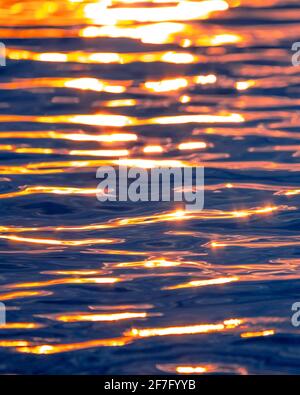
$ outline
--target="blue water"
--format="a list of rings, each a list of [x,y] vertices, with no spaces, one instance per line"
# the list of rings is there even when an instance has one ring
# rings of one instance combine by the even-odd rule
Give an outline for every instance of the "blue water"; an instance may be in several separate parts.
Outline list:
[[[165,21],[182,24],[182,30],[154,44],[155,33],[164,27],[158,25],[146,39],[128,37],[124,27],[138,28],[140,24],[133,18],[129,25],[119,22],[124,31],[119,38],[101,31],[102,37],[83,37],[82,30],[89,26],[103,26],[98,9],[93,20],[83,12],[88,1],[78,4],[62,1],[5,1],[0,6],[0,38],[7,48],[7,66],[0,68],[0,226],[0,299],[7,308],[7,325],[0,326],[0,374],[157,374],[202,368],[204,373],[255,374],[298,374],[300,370],[299,329],[291,324],[292,304],[300,300],[299,281],[299,246],[300,66],[292,66],[292,43],[300,40],[299,1],[240,1],[240,5],[194,20]],[[95,197],[97,160],[109,165],[120,157],[95,150],[129,150],[122,158],[153,160],[152,165],[169,160],[205,167],[205,206],[203,212],[173,216],[182,206],[175,203],[99,203]],[[154,92],[145,82],[186,78],[181,89]],[[109,120],[73,117],[97,113],[128,116],[131,124],[119,127]],[[131,141],[100,142],[98,136],[124,133],[137,136]],[[98,52],[124,56],[105,65],[102,59],[86,61],[89,54]],[[206,148],[179,149],[179,143],[206,142]],[[136,10],[144,6],[151,10],[160,5],[149,3],[130,4]],[[144,153],[146,146],[160,146],[161,153]],[[174,53],[184,53],[188,56],[174,63]],[[148,120],[173,117],[163,125]],[[127,7],[120,1],[114,1],[113,8]],[[157,57],[170,52],[172,60]],[[212,115],[208,123],[198,115]],[[155,55],[148,62],[142,61],[147,54]],[[206,76],[202,82],[195,82],[196,76]],[[104,89],[104,84],[124,88]],[[186,124],[181,115],[192,116]],[[69,54],[65,60],[54,54]],[[42,52],[49,56],[38,58]]]

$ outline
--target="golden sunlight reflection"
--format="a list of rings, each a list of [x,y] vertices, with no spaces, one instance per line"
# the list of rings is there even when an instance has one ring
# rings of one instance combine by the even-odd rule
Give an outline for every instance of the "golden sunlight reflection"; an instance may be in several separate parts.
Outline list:
[[[122,242],[120,239],[92,239],[70,240],[47,239],[43,239],[23,237],[12,235],[0,235],[0,239],[4,239],[15,242],[27,243],[38,244],[51,245],[74,246],[94,245],[97,244],[110,244]]]
[[[43,131],[41,132],[37,131],[32,132],[0,132],[0,139],[52,139],[56,140],[58,139],[82,142],[98,142],[105,143],[124,142],[128,142],[135,141],[139,138],[136,134],[130,133],[117,133],[96,135],[81,132],[77,133],[66,133],[54,131]]]
[[[0,115],[0,122],[9,122],[13,121],[26,122],[55,123],[80,124],[94,126],[108,126],[121,128],[126,126],[143,125],[171,125],[193,123],[244,123],[244,118],[241,114],[233,113],[232,114],[220,115],[211,115],[207,114],[195,115],[181,115],[160,117],[145,119],[138,119],[124,115],[110,114],[75,115],[38,116],[38,117],[26,115],[22,116],[18,116]]]
[[[164,258],[158,258],[156,259],[148,260],[144,261],[130,262],[124,262],[115,264],[114,266],[118,268],[118,267],[122,268],[123,267],[142,267],[150,269],[155,268],[163,268],[170,267],[179,266],[183,263],[174,261],[167,260]]]
[[[113,53],[99,52],[91,53],[75,51],[77,52],[59,53],[41,53],[23,49],[22,51],[14,48],[7,48],[7,59],[20,61],[21,60],[31,60],[39,62],[46,62],[63,63],[72,62],[86,64],[128,64],[136,62],[148,63],[159,62],[178,64],[182,64],[197,63],[201,59],[200,55],[194,55],[188,52],[178,52],[172,51],[162,52],[132,53]],[[96,91],[100,88],[100,85],[95,85]],[[71,87],[78,88],[78,86],[68,86]]]
[[[226,240],[222,241],[222,240],[211,242],[204,245],[204,246],[209,247],[214,249],[218,248],[233,247],[238,247],[258,249],[286,247],[291,246],[300,246],[300,241],[299,237],[295,236],[281,237],[276,238],[271,236],[265,236],[263,237],[249,237],[241,238],[237,240]]]
[[[193,219],[202,220],[225,219],[252,218],[252,216],[265,215],[271,214],[275,212],[295,210],[295,207],[283,205],[277,206],[257,208],[250,208],[246,210],[231,211],[211,210],[203,210],[198,212],[192,211],[193,212],[179,210],[171,212],[154,214],[149,216],[133,217],[111,220],[105,223],[99,223],[77,226],[59,226],[37,227],[24,227],[0,226],[0,231],[5,232],[13,232],[17,233],[24,232],[30,232],[53,231],[57,232],[74,231],[86,231],[106,229],[112,229],[136,225],[154,224],[157,223],[179,221],[185,221]],[[69,246],[97,244],[111,244],[123,242],[123,239],[102,239],[70,240],[67,241],[54,239],[37,239],[14,236],[15,235],[0,235],[0,238],[6,239],[14,241],[42,244],[57,245],[65,245]],[[216,247],[220,246],[217,241],[213,241],[210,247]]]
[[[181,150],[188,150],[199,149],[203,149],[207,147],[207,144],[204,142],[184,142],[186,143],[182,143],[177,147]]]
[[[224,373],[245,375],[249,373],[244,367],[237,365],[233,364],[211,363],[203,362],[197,364],[193,363],[179,364],[160,364],[156,365],[157,369],[164,372],[174,374],[203,374],[218,373],[224,374]]]
[[[151,91],[158,92],[167,92],[172,90],[176,90],[184,88],[188,86],[188,80],[184,78],[178,78],[176,79],[169,80],[165,80],[154,82],[156,81],[150,81],[145,83],[145,88]]]
[[[30,343],[29,341],[23,340],[11,340],[7,339],[9,340],[0,340],[0,347],[25,347],[29,345]]]
[[[144,146],[143,152],[147,154],[156,153],[156,154],[159,153],[163,153],[164,150],[162,146],[156,145],[150,145],[145,147]]]
[[[142,329],[138,329],[134,328],[124,333],[123,337],[112,339],[100,339],[85,341],[79,343],[61,344],[51,344],[35,345],[30,342],[26,342],[26,344],[20,343],[20,344],[12,342],[0,344],[0,347],[17,347],[16,351],[24,353],[41,354],[52,354],[98,347],[107,347],[122,346],[130,343],[136,339],[155,336],[189,335],[212,333],[220,332],[237,328],[242,324],[242,321],[238,319],[231,319],[218,324],[201,324],[186,326],[160,328]]]
[[[187,288],[198,287],[210,286],[215,285],[220,285],[236,281],[240,280],[239,279],[238,277],[227,277],[222,278],[218,278],[205,280],[197,280],[189,281],[189,282],[173,286],[166,287],[162,288],[166,290],[171,290]]]
[[[9,342],[5,343],[0,341],[0,346],[7,347],[17,347],[16,351],[23,353],[38,354],[42,355],[53,354],[68,352],[86,349],[100,347],[121,347],[131,342],[131,339],[128,337],[122,337],[120,338],[91,340],[77,343],[63,344],[51,344],[35,345],[30,342]]]
[[[178,366],[176,369],[176,373],[181,374],[199,374],[208,372],[208,368],[206,367],[197,366],[197,367],[182,366]]]
[[[34,78],[30,79],[24,78],[17,78],[12,80],[8,82],[0,82],[0,88],[6,90],[23,89],[46,88],[63,88],[76,89],[86,91],[90,91],[112,93],[118,94],[123,93],[130,87],[131,83],[130,81],[118,81],[102,80],[94,78],[89,77],[85,77],[70,79],[71,78],[47,77],[43,78]]]
[[[156,315],[151,313],[143,312],[122,312],[120,313],[112,313],[108,314],[98,313],[64,314],[59,315],[49,316],[50,319],[54,319],[58,321],[67,322],[111,322],[132,319],[142,319]]]
[[[0,295],[1,301],[9,301],[19,299],[37,297],[43,296],[47,296],[51,295],[51,292],[43,291],[16,291],[18,292],[1,293]]]
[[[236,83],[236,89],[240,91],[246,90],[251,87],[255,85],[255,82],[253,81],[240,81]]]
[[[227,320],[222,323],[212,324],[199,324],[183,326],[174,327],[154,328],[148,328],[142,329],[134,328],[124,334],[129,336],[141,338],[147,337],[158,336],[183,335],[188,335],[208,333],[212,333],[226,330],[235,328],[241,325],[242,321],[238,320]]]
[[[41,281],[24,283],[18,283],[8,284],[2,287],[3,289],[7,289],[38,288],[56,286],[56,285],[73,284],[115,284],[121,280],[117,278],[99,277],[90,278],[90,277],[79,278],[73,277],[64,278],[45,281]]]
[[[122,99],[118,100],[114,100],[108,101],[104,104],[108,107],[129,107],[134,106],[138,103],[137,100],[133,99]]]
[[[149,23],[145,25],[127,26],[108,25],[100,26],[89,26],[84,28],[80,30],[79,35],[85,38],[105,37],[137,39],[144,43],[157,44],[161,44],[165,43],[172,42],[173,37],[176,33],[180,33],[184,30],[185,26],[184,24],[172,22],[159,22],[157,23]]]
[[[0,36],[5,39],[7,65],[0,79],[0,198],[2,205],[0,231],[0,259],[2,263],[0,299],[7,307],[7,324],[0,324],[0,347],[6,353],[19,353],[26,369],[41,372],[48,355],[106,348],[105,370],[127,372],[140,364],[145,372],[158,370],[167,374],[197,375],[210,374],[251,374],[253,369],[270,369],[265,362],[256,364],[247,359],[247,349],[267,350],[270,362],[273,353],[283,354],[277,343],[280,333],[287,339],[297,332],[278,311],[273,308],[267,313],[260,307],[275,299],[271,289],[281,289],[282,307],[299,278],[300,261],[296,251],[300,244],[297,223],[300,161],[299,70],[291,64],[291,50],[282,44],[295,42],[300,33],[298,0],[108,0],[3,0],[0,4]],[[176,192],[206,192],[203,210],[188,211],[183,202],[122,203],[117,206],[96,200],[111,188],[97,189],[96,169],[102,166],[146,169],[205,167],[205,186],[174,187]],[[121,355],[126,364],[113,364],[115,356]],[[141,352],[147,347],[148,360],[142,364]],[[74,355],[65,354],[64,361],[70,361]],[[8,373],[20,373],[20,369],[10,369]],[[1,362],[0,373],[7,367]],[[174,343],[181,346],[174,353]]]
[[[270,336],[275,334],[275,330],[271,329],[268,329],[270,330],[266,330],[257,332],[246,332],[241,334],[240,336],[243,338],[261,337],[264,336]]]
[[[100,191],[95,188],[77,188],[73,187],[55,186],[28,186],[16,191],[4,194],[0,194],[0,199],[4,199],[17,197],[22,196],[38,194],[50,194],[66,196],[67,195],[78,195],[87,196],[92,195],[96,196],[96,194]]]
[[[44,326],[44,325],[36,323],[30,322],[9,322],[11,323],[1,324],[0,325],[0,330],[5,329],[5,330],[10,329],[36,329],[43,328]]]
[[[71,150],[59,149],[45,148],[31,147],[27,147],[12,145],[0,145],[0,151],[13,152],[19,154],[47,154],[45,155],[54,154],[58,155],[81,156],[85,156],[108,157],[121,157],[129,155],[129,151],[125,149],[113,150]]]
[[[163,125],[168,124],[172,125],[174,124],[197,123],[240,123],[244,122],[244,118],[241,114],[231,113],[233,114],[223,115],[181,115],[170,117],[161,117],[155,118],[149,121],[149,123],[157,124],[161,124]]]

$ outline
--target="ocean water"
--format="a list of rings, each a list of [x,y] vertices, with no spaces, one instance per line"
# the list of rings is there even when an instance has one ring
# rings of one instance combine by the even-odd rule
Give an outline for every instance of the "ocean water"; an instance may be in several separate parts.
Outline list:
[[[292,44],[300,39],[300,5],[298,0],[181,1],[177,0],[39,1],[4,0],[0,2],[0,40],[6,45],[6,67],[0,67],[0,301],[6,304],[7,324],[0,326],[0,374],[153,374],[176,373],[219,374],[298,374],[300,370],[299,329],[291,324],[292,304],[300,300],[299,266],[300,128],[300,67],[292,64]],[[96,199],[96,169],[101,165],[117,166],[121,165],[151,168],[170,164],[205,167],[205,204],[202,212],[187,212],[181,204],[169,202],[101,203]]]

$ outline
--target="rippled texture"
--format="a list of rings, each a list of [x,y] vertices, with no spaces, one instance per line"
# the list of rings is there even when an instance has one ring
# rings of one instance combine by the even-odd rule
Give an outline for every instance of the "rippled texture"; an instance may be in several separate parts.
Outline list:
[[[7,47],[7,67],[0,69],[0,98],[1,207],[0,241],[1,269],[0,301],[7,305],[7,325],[0,327],[0,372],[14,374],[80,374],[154,374],[160,373],[203,374],[300,373],[298,330],[291,325],[291,304],[299,300],[299,237],[300,68],[291,65],[291,44],[300,39],[300,9],[298,0],[183,1],[175,0],[29,1],[3,0],[0,4],[0,37]],[[199,213],[184,212],[182,206],[172,203],[99,203],[96,199],[96,168],[102,164],[151,166],[205,166],[205,209]]]

